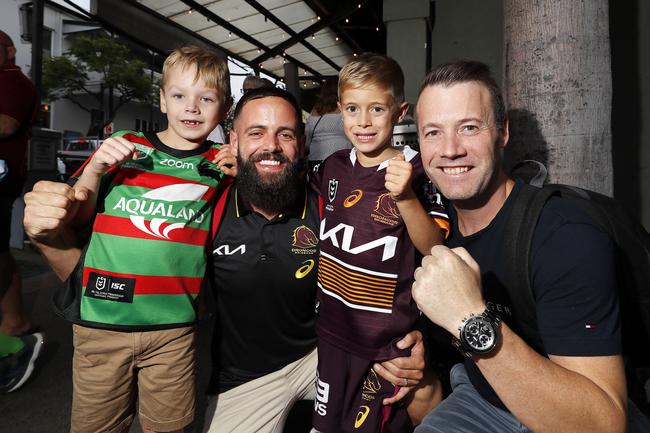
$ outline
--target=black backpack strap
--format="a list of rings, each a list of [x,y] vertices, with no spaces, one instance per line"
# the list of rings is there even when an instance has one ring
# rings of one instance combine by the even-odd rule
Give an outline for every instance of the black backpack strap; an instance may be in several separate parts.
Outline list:
[[[521,178],[528,184],[542,188],[546,181],[548,176],[548,171],[544,164],[538,161],[529,159],[518,162],[510,171],[512,179]]]
[[[543,208],[550,197],[557,192],[552,188],[540,188],[524,184],[516,196],[506,222],[506,232],[504,240],[504,257],[505,263],[509,264],[504,283],[513,307],[517,320],[521,327],[522,337],[531,337],[537,334],[537,322],[534,298],[532,288],[530,270],[530,260],[533,236]]]

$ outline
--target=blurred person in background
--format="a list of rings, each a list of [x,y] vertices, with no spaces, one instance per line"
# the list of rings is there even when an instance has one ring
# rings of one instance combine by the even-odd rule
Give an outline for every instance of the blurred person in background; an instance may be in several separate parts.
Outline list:
[[[13,202],[21,195],[26,178],[26,164],[27,146],[38,109],[39,101],[35,87],[15,63],[16,49],[10,37],[0,30],[0,304],[2,317],[0,323],[0,392],[11,392],[23,385],[33,372],[34,363],[40,352],[43,341],[42,333],[32,333],[32,325],[25,312],[22,300],[21,278],[15,261],[11,254],[9,246]]]
[[[229,143],[228,136],[232,126],[234,115],[234,104],[231,110],[230,110],[226,119],[218,124],[216,128],[211,132],[207,139],[216,143]],[[270,87],[275,87],[273,83],[268,79],[249,74],[244,80],[241,90],[242,95],[246,94],[248,91],[259,88]]]
[[[309,159],[310,167],[312,167],[320,162],[336,151],[343,149],[351,149],[351,144],[346,137],[343,131],[343,125],[342,116],[337,106],[338,98],[338,78],[334,78],[326,81],[322,86],[319,98],[311,112],[305,126],[306,148],[309,154]]]

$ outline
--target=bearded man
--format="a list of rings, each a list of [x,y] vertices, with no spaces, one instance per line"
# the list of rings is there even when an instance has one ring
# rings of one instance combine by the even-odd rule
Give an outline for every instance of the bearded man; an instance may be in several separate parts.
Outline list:
[[[279,88],[260,88],[245,93],[234,111],[234,126],[230,133],[230,150],[237,158],[239,175],[216,204],[213,249],[212,281],[216,296],[217,318],[212,346],[213,369],[208,391],[211,396],[206,413],[205,432],[282,432],[287,416],[296,400],[315,398],[316,359],[315,308],[319,224],[319,197],[306,185],[303,127],[299,107],[291,94]],[[79,194],[66,184],[40,182],[26,195],[25,224],[26,232],[39,247],[60,277],[66,277],[78,259],[78,247],[67,224]],[[421,333],[413,331],[396,344],[401,349],[411,347],[411,356],[387,361],[375,366],[375,370],[392,383],[410,383],[401,394],[383,402],[392,404],[418,385],[423,377],[424,359]],[[422,406],[432,405],[439,396],[427,392],[424,404],[419,396],[412,399],[413,415],[420,416]]]

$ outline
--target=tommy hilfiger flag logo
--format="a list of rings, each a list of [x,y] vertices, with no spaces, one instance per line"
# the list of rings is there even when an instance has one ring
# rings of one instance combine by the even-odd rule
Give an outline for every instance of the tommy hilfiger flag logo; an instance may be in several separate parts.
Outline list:
[[[334,201],[337,192],[339,181],[335,179],[330,179],[329,181],[328,194],[328,198],[330,203]]]

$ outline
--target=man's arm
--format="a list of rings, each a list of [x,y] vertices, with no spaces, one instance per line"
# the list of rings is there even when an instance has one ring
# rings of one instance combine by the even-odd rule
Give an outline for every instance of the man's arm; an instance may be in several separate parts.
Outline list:
[[[624,432],[626,427],[626,391],[624,367],[621,356],[580,357],[556,356],[543,357],[533,350],[504,323],[502,327],[502,345],[492,357],[474,358],[479,368],[504,403],[517,418],[533,432]],[[511,385],[518,382],[518,386]]]
[[[551,356],[547,358],[540,355],[531,348],[504,323],[501,327],[501,340],[495,351],[488,355],[474,358],[478,367],[503,402],[518,419],[531,430],[537,432],[591,432],[624,432],[626,420],[626,390],[624,373],[621,356]],[[480,271],[478,265],[463,248],[451,250],[442,246],[435,246],[415,273],[416,281],[413,287],[413,296],[421,310],[433,321],[458,337],[458,327],[463,317],[483,311],[487,306],[482,298]]]
[[[41,251],[54,271],[61,280],[65,280],[73,270],[80,257],[81,251],[77,234],[70,226],[69,221],[76,214],[80,202],[88,198],[88,192],[82,189],[77,190],[64,183],[45,181],[40,181],[34,185],[33,190],[25,194],[24,198],[25,202],[24,221],[25,231],[32,241]]]
[[[0,114],[0,138],[4,138],[10,136],[16,132],[20,126],[19,121],[12,117],[8,115],[4,114]]]

